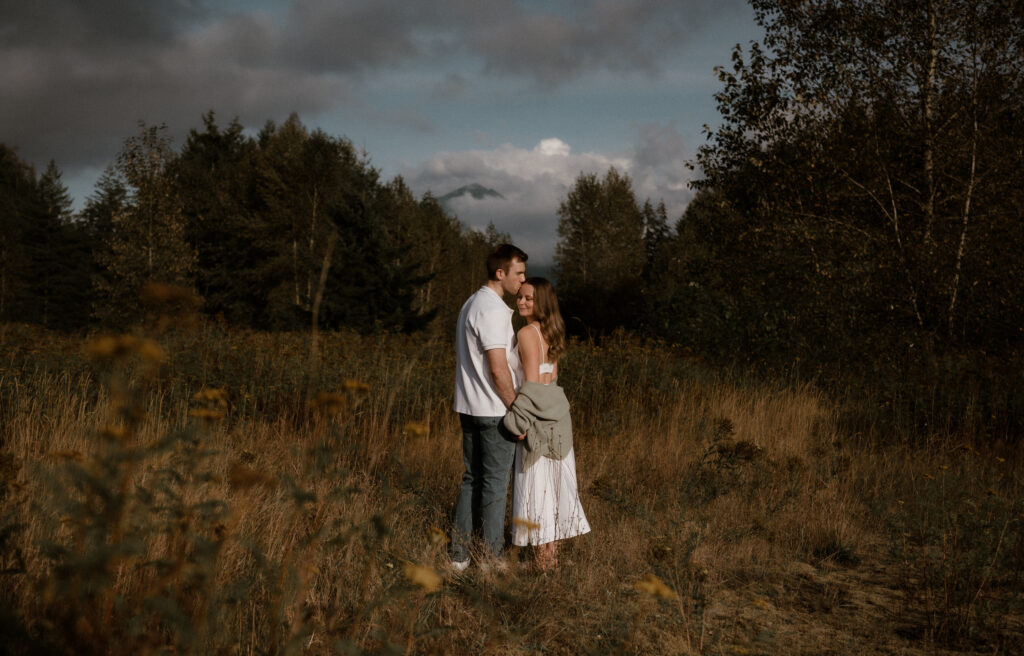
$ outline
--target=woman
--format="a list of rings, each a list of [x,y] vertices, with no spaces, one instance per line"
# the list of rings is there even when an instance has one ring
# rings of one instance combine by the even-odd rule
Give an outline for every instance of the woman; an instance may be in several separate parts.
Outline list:
[[[513,434],[522,436],[516,450],[514,473],[513,512],[513,543],[518,546],[535,546],[538,567],[546,571],[557,566],[557,545],[560,540],[589,532],[590,528],[579,500],[568,403],[563,390],[557,384],[557,362],[566,349],[565,328],[551,283],[544,278],[532,277],[523,282],[517,296],[517,311],[528,323],[517,332],[518,353],[522,364],[524,381],[516,401],[505,418],[505,425]]]

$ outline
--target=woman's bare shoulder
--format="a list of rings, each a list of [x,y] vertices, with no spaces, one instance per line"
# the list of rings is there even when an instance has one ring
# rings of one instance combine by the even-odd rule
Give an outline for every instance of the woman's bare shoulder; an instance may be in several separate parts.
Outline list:
[[[517,335],[517,339],[520,346],[526,345],[526,346],[540,348],[540,338],[536,330],[528,324],[519,329]]]
[[[530,324],[526,324],[521,327],[518,331],[517,336],[520,340],[525,338],[528,339],[532,339],[535,341],[539,339],[536,331]]]

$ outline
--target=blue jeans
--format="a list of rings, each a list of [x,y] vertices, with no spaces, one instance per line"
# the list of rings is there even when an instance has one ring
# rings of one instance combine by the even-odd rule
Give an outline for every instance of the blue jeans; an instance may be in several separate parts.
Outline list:
[[[455,507],[452,541],[452,560],[463,561],[469,558],[469,543],[475,521],[479,522],[484,545],[493,555],[498,556],[502,553],[504,540],[504,521],[508,488],[515,451],[515,443],[502,424],[502,417],[479,417],[459,414],[463,434],[463,455],[465,471],[463,475],[458,500]]]

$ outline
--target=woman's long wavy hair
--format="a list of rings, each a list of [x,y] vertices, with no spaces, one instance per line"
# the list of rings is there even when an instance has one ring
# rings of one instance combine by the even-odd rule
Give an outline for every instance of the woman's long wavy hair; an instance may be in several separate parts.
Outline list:
[[[552,285],[545,277],[531,277],[526,279],[524,283],[534,287],[534,315],[540,324],[541,332],[548,348],[547,353],[547,361],[554,364],[566,351],[567,345],[565,325],[559,307],[558,301]]]

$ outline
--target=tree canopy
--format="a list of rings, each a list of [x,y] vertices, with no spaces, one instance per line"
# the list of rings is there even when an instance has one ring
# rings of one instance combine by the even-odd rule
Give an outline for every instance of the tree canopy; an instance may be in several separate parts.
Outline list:
[[[716,97],[724,122],[698,154],[705,176],[700,188],[713,192],[743,218],[737,227],[740,248],[752,250],[752,268],[772,281],[761,304],[740,303],[749,311],[747,318],[765,326],[782,345],[820,349],[840,334],[872,351],[877,339],[909,344],[933,343],[942,348],[1020,343],[1021,286],[1013,282],[1022,272],[1013,253],[1021,247],[1019,174],[1024,133],[1021,129],[1024,15],[1017,2],[774,2],[756,0],[752,3],[765,32],[764,47],[754,44],[746,55],[737,47],[731,68],[718,71],[723,88]],[[724,257],[744,257],[731,249]]]
[[[429,195],[417,200],[401,178],[386,182],[350,141],[307,129],[295,115],[280,125],[268,123],[252,138],[236,120],[220,127],[212,111],[202,118],[203,127],[191,130],[181,150],[175,150],[164,126],[141,125],[105,172],[80,215],[75,216],[55,163],[40,177],[8,148],[0,148],[0,220],[4,221],[0,247],[0,317],[61,327],[81,327],[95,320],[101,325],[126,327],[145,318],[140,292],[149,283],[170,284],[194,292],[203,302],[203,312],[234,324],[273,329],[306,329],[315,318],[320,327],[399,331],[448,328],[432,321],[440,314],[447,318],[480,281],[484,257],[500,235],[468,231]]]

